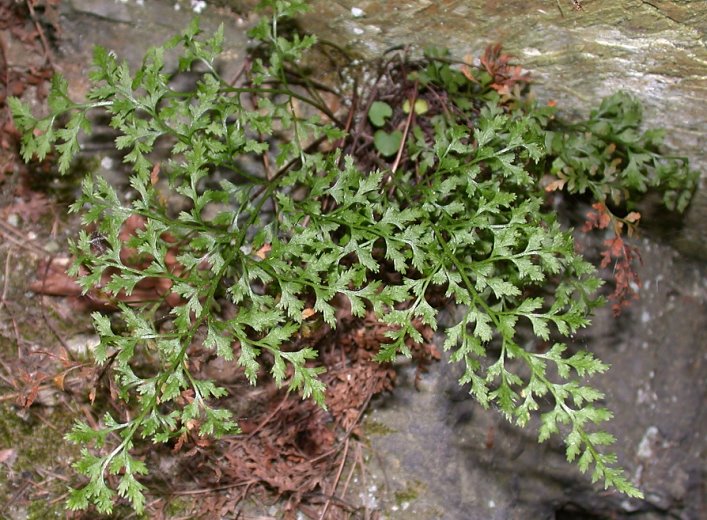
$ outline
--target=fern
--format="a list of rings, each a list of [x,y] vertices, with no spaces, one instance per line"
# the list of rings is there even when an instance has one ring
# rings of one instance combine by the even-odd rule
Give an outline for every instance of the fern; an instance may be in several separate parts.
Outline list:
[[[56,149],[59,172],[66,173],[80,148],[79,133],[89,131],[92,112],[106,112],[119,135],[114,144],[131,168],[130,185],[137,197],[126,203],[102,177],[86,176],[80,198],[70,207],[105,245],[98,250],[90,233],[82,230],[72,247],[76,260],[71,270],[86,291],[98,290],[117,303],[150,280],[166,280],[163,292],[151,302],[119,303],[119,320],[96,313],[92,316],[101,341],[94,354],[98,365],[110,363],[120,398],[131,412],[120,419],[106,412],[98,431],[78,422],[66,439],[85,446],[75,468],[88,482],[70,493],[68,508],[110,512],[117,497],[125,498],[138,513],[144,509],[144,463],[129,454],[136,442],[165,443],[191,432],[215,437],[240,431],[231,413],[216,404],[228,391],[191,373],[188,347],[198,341],[221,357],[238,364],[253,385],[267,372],[277,382],[326,407],[316,351],[299,332],[312,312],[335,328],[334,296],[345,296],[355,317],[371,311],[390,328],[377,356],[380,362],[411,354],[408,345],[423,340],[414,322],[438,329],[438,295],[442,294],[462,308],[461,320],[444,331],[444,347],[465,369],[459,384],[470,384],[470,392],[485,408],[492,405],[521,427],[536,413],[540,416],[539,442],[556,433],[565,439],[567,458],[596,479],[634,498],[643,496],[616,465],[616,457],[602,450],[615,440],[600,427],[612,414],[598,404],[604,394],[585,383],[588,377],[609,367],[583,350],[570,355],[562,340],[589,324],[590,313],[604,301],[595,295],[601,283],[593,267],[576,252],[572,236],[544,204],[543,175],[554,172],[569,193],[591,192],[597,198],[627,198],[650,187],[665,190],[668,205],[684,209],[695,180],[684,161],[660,156],[657,131],[639,136],[640,111],[635,101],[624,93],[610,98],[584,124],[564,127],[555,120],[553,107],[540,107],[518,95],[509,102],[496,88],[488,71],[458,70],[441,54],[429,55],[409,79],[418,96],[393,107],[380,101],[367,115],[383,136],[373,144],[387,167],[363,168],[361,159],[315,146],[346,137],[321,99],[290,87],[287,72],[316,41],[312,36],[284,38],[277,23],[302,11],[305,3],[277,1],[251,34],[268,48],[267,58],[256,58],[249,84],[230,86],[216,71],[224,32],[203,39],[196,21],[163,47],[150,49],[135,73],[104,48],[96,48],[87,102],[71,102],[64,79],[54,78],[47,117],[38,120],[16,98],[9,101],[18,127],[24,132],[23,157],[43,159]],[[179,52],[179,71],[205,70],[193,90],[176,91],[163,67],[165,52]],[[239,156],[269,156],[278,170],[254,174],[240,167]],[[517,337],[520,327],[530,327],[537,338],[555,343],[546,353],[522,347]],[[182,197],[186,209],[174,215],[156,181],[166,175],[171,196]],[[448,109],[436,111],[423,99],[432,91],[449,93]],[[417,121],[390,142],[394,114],[413,120]],[[146,356],[156,361],[152,376],[135,370],[136,361]],[[153,151],[158,143],[169,146],[169,160],[157,166]],[[304,119],[294,108],[295,99],[322,115]],[[217,169],[229,173],[217,189],[206,182]],[[222,299],[230,300],[237,311],[227,318],[219,312]],[[158,310],[169,302],[168,327],[158,326]],[[611,154],[629,160],[623,170]],[[292,138],[285,143],[275,137],[284,131]],[[391,166],[398,149],[405,158]],[[608,151],[613,138],[622,144]]]

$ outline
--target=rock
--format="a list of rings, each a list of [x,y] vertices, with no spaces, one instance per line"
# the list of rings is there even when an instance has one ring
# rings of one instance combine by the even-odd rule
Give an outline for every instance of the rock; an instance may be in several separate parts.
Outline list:
[[[120,61],[126,60],[133,71],[141,64],[144,54],[150,46],[160,45],[186,28],[196,14],[190,9],[174,10],[176,1],[154,0],[147,2],[120,2],[101,0],[70,0],[62,4],[62,56],[71,56],[70,60],[59,60],[60,69],[69,81],[71,94],[84,94],[88,87],[86,79],[92,60],[93,46],[100,45],[115,52]],[[214,33],[220,24],[224,23],[224,50],[220,64],[225,78],[230,78],[238,71],[244,58],[247,39],[241,18],[227,10],[211,8],[200,14],[200,27],[208,34]],[[166,54],[166,70],[175,69],[177,63]]]
[[[78,334],[66,340],[66,345],[71,353],[83,357],[89,356],[100,342],[100,340],[96,334]]]
[[[0,464],[4,464],[6,467],[11,469],[15,462],[17,458],[18,454],[16,449],[12,448],[6,448],[4,449],[0,449]]]
[[[19,225],[19,216],[15,213],[10,213],[7,217],[7,223],[10,225],[14,227],[18,227]]]
[[[639,245],[643,252],[641,299],[619,318],[612,317],[609,309],[602,309],[592,326],[574,340],[613,366],[607,373],[593,380],[593,385],[607,394],[606,403],[616,416],[607,427],[618,439],[615,447],[621,464],[646,496],[645,500],[631,500],[612,491],[604,492],[564,459],[563,447],[557,438],[537,445],[535,424],[523,431],[508,424],[495,410],[484,410],[456,384],[461,367],[438,363],[423,378],[428,391],[417,392],[412,382],[413,370],[404,371],[394,394],[375,403],[371,417],[379,426],[371,436],[372,464],[368,471],[389,484],[390,492],[377,498],[392,519],[407,518],[395,500],[395,493],[416,481],[421,492],[410,504],[416,518],[471,519],[581,518],[583,514],[614,518],[658,519],[667,516],[689,520],[699,518],[703,507],[706,417],[702,404],[707,391],[704,369],[707,356],[696,340],[707,330],[707,280],[705,267],[675,255],[670,247],[643,240]],[[451,314],[446,322],[456,322]]]
[[[566,118],[585,116],[603,97],[622,89],[639,96],[645,107],[645,125],[667,128],[667,143],[676,155],[689,156],[693,169],[702,172],[702,185],[683,221],[664,233],[680,251],[698,258],[707,259],[707,192],[704,188],[707,168],[705,130],[707,123],[707,54],[704,37],[707,26],[707,2],[621,0],[613,2],[583,1],[583,10],[573,10],[571,1],[524,0],[416,1],[391,0],[384,2],[372,0],[315,0],[310,14],[301,18],[303,27],[323,38],[351,47],[368,56],[378,56],[386,49],[401,45],[411,45],[419,49],[429,46],[448,48],[458,60],[469,54],[478,56],[488,44],[498,42],[534,75],[536,93],[541,100],[556,100]],[[365,28],[350,15],[353,7],[366,12]],[[232,4],[243,6],[243,0],[233,0]]]
[[[34,404],[47,407],[55,407],[58,403],[58,393],[57,389],[50,387],[42,387],[39,391],[34,402]]]

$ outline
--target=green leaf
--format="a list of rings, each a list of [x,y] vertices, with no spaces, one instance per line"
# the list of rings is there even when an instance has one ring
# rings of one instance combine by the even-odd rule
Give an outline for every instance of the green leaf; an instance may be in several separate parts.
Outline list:
[[[251,385],[255,385],[257,380],[258,371],[260,370],[260,366],[256,359],[260,355],[260,350],[241,340],[240,347],[240,354],[238,358],[238,364],[245,369],[245,374]]]
[[[469,313],[470,321],[475,321],[476,323],[473,334],[483,342],[489,342],[493,337],[493,330],[491,326],[492,319],[483,312],[475,310]]]
[[[384,126],[385,122],[393,113],[392,109],[389,104],[379,101],[374,101],[369,109],[368,114],[369,119],[374,126],[379,127]]]
[[[128,499],[136,513],[140,514],[144,511],[145,501],[144,491],[146,489],[144,485],[137,481],[131,473],[126,473],[121,479],[118,485],[117,490],[119,495]]]
[[[423,99],[416,99],[414,106],[414,111],[416,115],[422,115],[426,113],[429,109],[428,103]],[[405,100],[403,107],[403,112],[409,115],[410,111],[410,100]],[[369,112],[369,118],[370,116],[370,110]],[[381,125],[375,125],[378,126],[383,126]],[[391,113],[392,116],[392,110]]]
[[[377,130],[374,135],[374,144],[377,150],[384,156],[388,157],[397,153],[402,142],[402,132],[398,130],[388,133],[382,130]]]

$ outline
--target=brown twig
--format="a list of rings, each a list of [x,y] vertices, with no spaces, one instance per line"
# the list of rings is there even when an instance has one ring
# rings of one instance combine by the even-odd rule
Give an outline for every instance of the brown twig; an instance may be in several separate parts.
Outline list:
[[[17,345],[17,358],[22,359],[21,338],[18,326],[13,313],[7,304],[7,290],[9,283],[9,272],[10,260],[12,256],[12,250],[10,249],[7,254],[4,275],[4,281],[2,295],[0,298],[0,309],[6,306],[6,311],[9,316],[12,323]]]
[[[246,439],[250,439],[259,431],[280,411],[287,401],[289,397],[289,393],[286,393],[285,396],[274,410],[256,427],[253,431],[249,433]]]
[[[349,444],[350,439],[348,437],[345,442],[343,456],[340,464],[331,489],[329,498],[327,499],[319,517],[319,520],[324,520],[327,511],[330,505],[332,498],[334,495],[342,473],[344,465],[347,459]]]
[[[233,87],[238,81],[246,72],[250,71],[252,64],[252,58],[245,58],[243,63],[235,75],[232,80],[227,82],[229,86]]]
[[[56,473],[41,467],[37,466],[34,470],[46,479],[49,477],[51,477],[64,482],[68,482],[71,480],[65,476]]]
[[[346,432],[343,438],[339,441],[335,447],[328,451],[310,460],[311,464],[312,463],[325,458],[339,451],[344,442],[348,440],[353,431],[359,423],[363,414],[367,408],[373,395],[370,393],[361,407],[358,414],[356,419],[349,428]]]
[[[278,170],[270,180],[269,183],[261,187],[250,199],[252,201],[256,199],[268,189],[268,185],[276,181],[286,173],[293,167],[301,163],[301,158],[299,156],[292,159]],[[309,153],[321,144],[327,140],[326,136],[321,136],[304,148],[304,153]]]
[[[560,0],[556,0],[556,4],[562,18],[563,17],[564,19],[564,13],[561,7]]]
[[[44,298],[40,296],[40,309],[43,320],[52,334],[59,342],[65,350],[66,354],[70,360],[74,361],[71,351],[68,345],[55,329],[48,319],[45,310]],[[54,258],[53,256],[46,264],[42,282],[42,293],[44,293],[49,269]]]
[[[58,503],[64,501],[69,494],[69,492],[67,492],[49,502],[49,504],[50,506]]]
[[[54,65],[50,47],[40,23],[36,15],[33,4],[33,0],[24,0],[27,6],[31,17],[41,41],[43,48],[45,56],[45,61],[54,69]]]
[[[347,490],[354,473],[357,465],[364,471],[364,469],[361,452],[361,443],[357,442],[355,446],[355,451],[354,462],[352,465],[344,485],[342,492],[342,496],[346,496]]]
[[[0,396],[0,402],[6,401],[14,399],[17,399],[22,394],[19,392],[13,392],[15,393],[7,394]],[[50,384],[46,384],[38,386],[38,391],[47,390],[45,389],[49,389],[53,386]]]
[[[13,374],[14,371],[5,363],[5,361],[0,358],[0,365],[7,373],[9,375]],[[0,379],[1,379],[9,386],[15,388],[15,384],[10,380],[4,376],[0,373]]]
[[[220,486],[214,487],[202,488],[194,490],[174,491],[170,492],[170,495],[177,495],[181,496],[196,495],[206,494],[218,491],[222,491],[239,487],[246,485],[248,487],[257,482],[257,480],[251,480],[247,481],[243,481],[236,483],[227,484]]]
[[[1,236],[21,248],[30,251],[40,256],[44,257],[48,254],[46,251],[35,244],[12,226],[0,219],[0,236]]]
[[[7,49],[4,37],[0,36],[0,52],[2,55],[2,62],[4,66],[4,83],[6,95],[6,99],[10,94],[9,90],[10,82],[10,66],[7,59]],[[10,111],[9,105],[5,102],[5,109],[9,115]]]
[[[35,418],[39,420],[41,422],[47,427],[54,431],[54,432],[60,436],[65,432],[60,432],[58,428],[51,424],[48,420],[43,417],[41,413],[36,413],[38,414],[34,414]]]
[[[407,137],[411,123],[415,113],[414,104],[415,106],[417,95],[417,81],[415,84],[413,95],[410,102],[410,110],[405,126],[403,134],[396,158],[391,168],[391,172],[395,173],[399,165],[404,150]]]
[[[12,256],[12,250],[10,249],[7,253],[4,275],[4,281],[2,293],[0,297],[0,310],[5,305],[9,280],[9,270],[10,260]]]

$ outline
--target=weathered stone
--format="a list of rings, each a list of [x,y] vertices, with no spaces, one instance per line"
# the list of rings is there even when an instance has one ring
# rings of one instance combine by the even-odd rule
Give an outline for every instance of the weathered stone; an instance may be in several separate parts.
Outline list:
[[[607,394],[606,404],[616,415],[607,428],[619,439],[615,447],[622,465],[647,498],[633,501],[613,491],[603,492],[564,460],[563,445],[555,438],[540,446],[535,442],[536,423],[521,431],[507,423],[496,410],[484,410],[457,384],[461,367],[438,363],[424,377],[419,391],[415,389],[413,370],[404,370],[393,395],[375,403],[371,417],[379,426],[371,436],[372,460],[371,473],[387,483],[388,494],[381,492],[377,500],[388,512],[395,503],[395,492],[416,481],[425,485],[406,513],[391,511],[389,519],[410,518],[409,511],[414,509],[416,519],[441,518],[449,520],[587,518],[634,518],[646,520],[668,516],[687,520],[698,519],[704,507],[705,439],[707,419],[702,406],[707,390],[704,373],[707,356],[699,339],[707,324],[707,285],[704,266],[683,259],[668,247],[643,239],[643,286],[640,299],[623,315],[615,319],[606,308],[595,318],[593,326],[570,342],[576,346],[584,346],[613,366],[607,373],[594,379],[591,384]],[[447,321],[457,323],[452,314]]]
[[[92,354],[101,341],[96,334],[78,334],[66,340],[66,346],[72,354],[86,358]]]
[[[388,48],[401,45],[446,47],[458,58],[480,54],[486,45],[497,41],[534,75],[538,97],[543,100],[555,99],[568,118],[585,115],[605,96],[622,89],[637,95],[645,105],[646,125],[663,127],[668,130],[667,142],[677,155],[689,156],[693,168],[701,172],[704,187],[707,162],[705,135],[707,124],[707,51],[705,40],[707,25],[707,2],[696,1],[626,0],[613,1],[585,0],[581,11],[572,10],[572,2],[565,0],[450,0],[436,1],[316,0],[311,14],[302,18],[302,26],[323,38],[350,45],[369,56],[376,56]],[[669,235],[674,245],[684,252],[703,259],[707,258],[707,190],[701,188],[679,229],[671,229]],[[350,11],[355,7],[364,11],[365,17],[354,17]]]
[[[181,5],[178,1],[122,2],[99,0],[68,0],[62,4],[62,54],[70,59],[60,59],[60,70],[69,80],[71,93],[79,97],[88,89],[87,74],[92,62],[93,46],[98,45],[115,51],[121,61],[125,59],[133,70],[141,65],[144,54],[149,47],[161,45],[173,36],[183,31],[195,16],[195,12],[188,8],[175,9],[175,5]],[[228,10],[211,8],[200,14],[200,26],[206,34],[213,33],[220,24],[224,23],[224,51],[220,61],[224,77],[231,78],[239,69],[245,56],[247,40],[242,19]],[[176,68],[176,62],[170,60],[167,54],[167,70]]]

